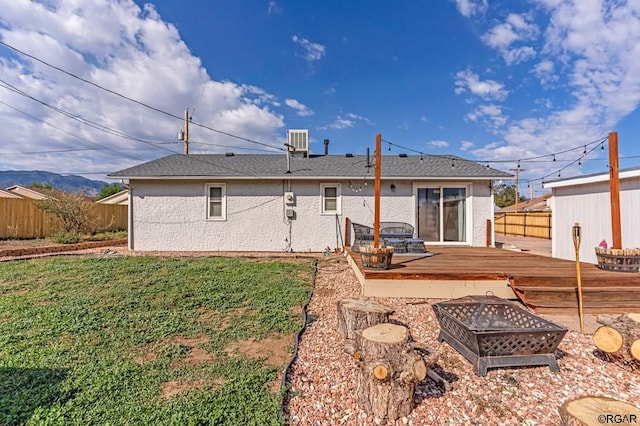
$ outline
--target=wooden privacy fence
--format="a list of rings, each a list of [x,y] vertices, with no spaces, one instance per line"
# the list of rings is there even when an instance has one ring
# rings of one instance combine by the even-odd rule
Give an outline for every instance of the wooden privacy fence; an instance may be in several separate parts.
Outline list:
[[[551,212],[524,212],[512,213],[496,213],[494,220],[495,232],[497,234],[539,238],[552,239]]]
[[[38,209],[34,204],[32,200],[20,199],[0,198],[0,239],[20,239],[43,238],[47,237],[58,231],[62,230],[62,226],[59,220],[51,215]],[[96,216],[99,226],[106,227],[112,224],[112,229],[126,230],[128,223],[128,205],[91,204],[91,208]]]

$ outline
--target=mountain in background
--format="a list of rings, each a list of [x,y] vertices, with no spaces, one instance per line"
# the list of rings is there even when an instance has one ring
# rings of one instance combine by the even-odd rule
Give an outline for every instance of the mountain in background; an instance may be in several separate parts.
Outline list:
[[[13,171],[0,171],[0,188],[3,189],[15,185],[28,186],[34,183],[53,186],[56,190],[73,193],[81,193],[87,196],[96,196],[102,187],[107,184],[106,182],[88,179],[81,176],[73,175],[62,175],[45,171]]]

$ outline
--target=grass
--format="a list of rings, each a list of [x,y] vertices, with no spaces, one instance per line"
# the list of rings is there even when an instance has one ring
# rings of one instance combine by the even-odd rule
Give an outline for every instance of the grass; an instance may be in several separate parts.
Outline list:
[[[294,307],[304,304],[309,290],[312,265],[310,261],[254,261],[235,258],[170,258],[140,257],[78,258],[59,257],[0,263],[0,425],[110,424],[207,425],[274,425],[283,423],[280,407],[281,395],[267,384],[278,380],[285,365],[269,365],[264,358],[251,358],[229,348],[236,342],[294,333],[301,327],[301,320]],[[186,362],[195,349],[207,355],[208,362]],[[162,394],[172,384],[182,390],[170,396]]]

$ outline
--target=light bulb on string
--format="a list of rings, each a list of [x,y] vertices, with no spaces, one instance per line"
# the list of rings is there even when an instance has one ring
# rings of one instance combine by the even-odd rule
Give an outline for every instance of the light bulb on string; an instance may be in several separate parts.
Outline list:
[[[553,158],[553,160],[552,161],[554,165],[556,162],[556,158],[554,153]]]
[[[420,158],[420,162],[423,163],[424,159],[423,161],[423,155],[421,154]]]
[[[389,144],[388,149],[389,153],[391,150],[391,144]]]
[[[604,150],[604,141],[601,145],[601,150]]]
[[[578,166],[581,166],[582,162],[581,164],[581,160],[578,161]]]
[[[558,177],[561,177],[561,173],[562,172],[558,171]]]
[[[518,160],[517,165],[517,169],[520,169],[520,160]]]
[[[584,146],[583,155],[586,155],[587,154],[586,145]]]
[[[454,168],[455,168],[455,165],[454,160],[452,157],[451,167]]]

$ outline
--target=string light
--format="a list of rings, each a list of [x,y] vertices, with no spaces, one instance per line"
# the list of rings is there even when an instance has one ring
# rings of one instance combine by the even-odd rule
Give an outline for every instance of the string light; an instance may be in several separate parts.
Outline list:
[[[423,161],[423,155],[421,154],[420,158],[420,162],[423,163],[424,159]]]
[[[561,172],[576,164],[582,166],[582,160],[589,154],[597,149],[599,144],[602,151],[604,148],[604,144],[607,140],[606,137],[586,144],[582,145],[583,149],[581,155],[576,159],[572,161],[557,158],[558,155],[579,149],[581,145],[564,150],[535,157],[531,157],[509,160],[494,160],[494,162],[500,163],[517,162],[517,171],[523,171],[521,162],[544,162],[544,159],[552,156],[552,164],[566,164],[557,170],[557,177],[562,177]],[[436,157],[443,157],[436,155],[428,154],[399,145],[383,139],[384,142],[389,144],[389,151],[392,144],[404,150],[414,152],[420,155],[421,163],[425,155]],[[551,172],[550,174],[537,178],[529,180],[527,185],[530,189],[532,186],[529,182],[536,182],[541,181],[544,186],[545,179],[556,174],[556,172]],[[491,162],[487,161],[475,160],[479,162],[485,162],[487,169],[491,169]],[[455,158],[450,156],[451,162],[451,168],[455,168]],[[593,147],[588,149],[586,147]]]

